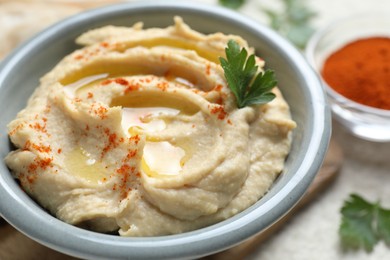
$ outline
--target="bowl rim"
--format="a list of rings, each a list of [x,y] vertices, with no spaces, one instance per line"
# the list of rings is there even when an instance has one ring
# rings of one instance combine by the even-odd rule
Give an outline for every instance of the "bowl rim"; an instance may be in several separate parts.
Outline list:
[[[339,93],[330,86],[323,78],[321,74],[321,67],[317,66],[315,59],[315,51],[317,47],[321,41],[327,34],[340,26],[340,25],[353,19],[358,20],[367,19],[371,19],[380,17],[381,19],[386,18],[390,21],[385,13],[379,12],[373,13],[360,13],[352,14],[336,19],[324,26],[317,30],[310,38],[308,42],[304,51],[308,62],[318,74],[325,88],[327,94],[332,98],[336,100],[342,104],[354,109],[359,110],[364,112],[381,116],[386,117],[390,117],[390,110],[383,109],[370,106],[360,103],[346,97]],[[352,41],[341,41],[342,45],[338,48],[336,48],[333,52],[341,48]],[[360,38],[358,36],[355,40],[370,38],[365,36]]]
[[[0,203],[0,215],[20,231],[31,238],[51,248],[66,254],[84,258],[91,258],[98,259],[107,257],[112,259],[133,257],[139,259],[149,259],[155,257],[166,259],[198,257],[224,250],[237,244],[264,229],[281,217],[298,202],[316,174],[321,165],[330,140],[331,124],[329,108],[319,78],[298,50],[274,31],[239,13],[222,7],[203,4],[186,2],[174,3],[167,1],[149,1],[147,2],[133,2],[116,4],[86,11],[72,16],[49,27],[19,47],[0,64],[0,89],[6,74],[21,60],[23,56],[42,42],[50,39],[54,32],[64,30],[70,26],[91,18],[103,17],[111,13],[122,12],[131,12],[154,9],[184,11],[206,15],[214,15],[245,26],[253,32],[264,34],[275,39],[276,47],[297,65],[299,71],[306,80],[309,86],[320,86],[307,89],[314,103],[320,103],[324,106],[315,106],[314,111],[313,134],[306,154],[296,172],[287,185],[278,192],[278,196],[274,196],[247,215],[239,214],[229,218],[228,222],[224,221],[205,228],[180,234],[161,237],[138,238],[113,236],[89,231],[69,225],[53,217],[49,218],[41,213],[42,209],[38,206],[25,200],[18,195],[0,173],[0,197],[5,201],[9,202],[12,206]],[[33,225],[24,222],[26,214]],[[49,230],[43,229],[45,225]]]

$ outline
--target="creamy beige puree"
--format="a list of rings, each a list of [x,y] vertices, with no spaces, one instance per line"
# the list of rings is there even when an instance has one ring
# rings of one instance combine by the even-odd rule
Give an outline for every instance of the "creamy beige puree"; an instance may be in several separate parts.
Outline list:
[[[9,136],[17,148],[4,159],[26,192],[54,215],[65,222],[101,232],[118,232],[123,236],[153,236],[179,233],[203,227],[226,219],[249,207],[265,194],[282,169],[291,144],[291,131],[296,125],[290,118],[289,107],[276,87],[273,91],[277,97],[270,103],[238,109],[234,95],[228,87],[218,57],[224,57],[226,44],[231,39],[253,52],[242,37],[218,33],[206,35],[193,31],[177,16],[174,25],[166,28],[143,29],[140,22],[130,28],[109,26],[86,32],[77,39],[77,43],[85,46],[66,57],[43,78],[26,106],[9,125]],[[263,59],[255,58],[260,68],[264,66]]]

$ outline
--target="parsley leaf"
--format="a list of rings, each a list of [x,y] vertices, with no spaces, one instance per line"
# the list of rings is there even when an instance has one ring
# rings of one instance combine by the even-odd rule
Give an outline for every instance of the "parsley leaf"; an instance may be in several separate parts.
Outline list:
[[[377,230],[378,234],[384,241],[389,247],[390,245],[390,210],[381,208],[378,209],[377,222]]]
[[[225,50],[226,55],[226,59],[221,57],[219,58],[229,87],[235,96],[237,101],[237,106],[240,108],[247,106],[258,104],[264,104],[273,100],[276,96],[271,91],[273,87],[277,84],[273,71],[267,70],[263,73],[257,73],[258,67],[255,60],[255,55],[253,54],[248,57],[247,49],[243,48],[240,50],[239,44],[233,40],[229,40],[228,46]]]
[[[366,250],[371,251],[373,247],[377,242],[377,238],[373,226],[375,206],[369,203],[362,198],[355,194],[352,194],[349,200],[347,200],[341,210],[343,216],[342,221],[339,232],[341,236],[342,242],[345,247],[358,248],[363,245]]]
[[[380,239],[384,240],[386,244],[390,245],[390,210],[382,208],[379,203],[372,204],[356,194],[351,194],[348,200],[346,200],[341,210],[342,218],[339,230],[340,237],[344,248],[350,248],[357,249],[362,247],[368,252],[372,251],[375,245]]]
[[[219,0],[219,4],[220,4],[226,7],[233,9],[237,9],[241,7],[245,2],[247,0]]]
[[[281,0],[283,6],[283,10],[279,12],[274,11],[268,9],[264,10],[270,21],[270,26],[277,31],[283,35],[298,47],[302,49],[305,47],[306,43],[310,37],[314,32],[314,28],[309,24],[313,17],[315,17],[316,13],[309,9],[309,7],[305,4],[305,0]]]

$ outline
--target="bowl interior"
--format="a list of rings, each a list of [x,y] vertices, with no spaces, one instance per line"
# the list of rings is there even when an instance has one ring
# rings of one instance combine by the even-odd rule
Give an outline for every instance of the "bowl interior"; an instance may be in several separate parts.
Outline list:
[[[179,15],[193,28],[204,33],[222,32],[241,35],[256,49],[257,55],[265,59],[267,67],[275,70],[281,91],[290,105],[293,118],[297,123],[291,152],[286,162],[286,168],[265,197],[243,212],[227,220],[209,227],[188,233],[164,237],[150,238],[124,238],[95,233],[70,226],[52,217],[43,210],[19,188],[2,159],[0,165],[0,214],[20,230],[37,241],[62,252],[80,257],[101,257],[118,258],[131,256],[147,259],[152,257],[167,258],[200,256],[227,248],[260,231],[275,221],[290,209],[302,195],[314,177],[322,162],[330,135],[330,123],[328,110],[320,82],[302,56],[297,50],[271,30],[230,10],[214,7],[191,4],[144,3],[116,5],[83,13],[61,22],[48,29],[18,49],[0,65],[0,154],[3,159],[12,149],[7,134],[6,126],[26,104],[28,98],[39,83],[39,78],[47,72],[63,57],[79,47],[74,43],[75,38],[87,30],[106,25],[130,26],[139,21],[144,21],[144,27],[165,27],[173,24],[173,15]]]

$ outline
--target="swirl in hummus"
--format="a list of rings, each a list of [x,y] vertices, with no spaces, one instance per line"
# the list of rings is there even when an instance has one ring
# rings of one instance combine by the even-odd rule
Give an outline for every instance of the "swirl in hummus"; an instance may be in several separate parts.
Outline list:
[[[153,236],[173,234],[197,229],[226,219],[246,209],[264,195],[283,168],[285,159],[290,149],[292,129],[297,125],[291,119],[288,105],[277,88],[272,89],[277,98],[267,104],[238,109],[233,95],[227,85],[218,57],[225,57],[224,49],[231,38],[241,46],[253,51],[241,37],[219,33],[204,35],[189,28],[179,17],[175,17],[175,24],[171,27],[143,29],[140,22],[130,28],[109,26],[86,32],[77,39],[77,43],[86,46],[64,58],[52,71],[45,75],[27,105],[8,126],[10,139],[18,149],[7,155],[5,161],[25,191],[55,216],[66,222],[100,232],[117,232],[123,236]],[[264,66],[263,60],[256,57],[259,68]]]

